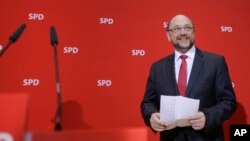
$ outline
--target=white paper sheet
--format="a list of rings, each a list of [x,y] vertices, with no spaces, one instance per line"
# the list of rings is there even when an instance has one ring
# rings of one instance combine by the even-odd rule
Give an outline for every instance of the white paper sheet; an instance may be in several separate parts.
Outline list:
[[[169,96],[161,95],[160,108],[160,119],[163,123],[164,122],[171,124],[177,124],[177,126],[183,126],[187,125],[187,119],[191,116],[198,112],[200,100],[196,99],[189,98],[181,96]]]

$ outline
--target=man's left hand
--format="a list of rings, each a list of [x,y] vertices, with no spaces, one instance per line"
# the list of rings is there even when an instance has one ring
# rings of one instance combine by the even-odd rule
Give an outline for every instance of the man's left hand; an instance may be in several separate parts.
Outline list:
[[[194,130],[200,130],[204,128],[205,126],[206,119],[204,113],[202,112],[198,112],[198,113],[194,115],[189,118],[189,122],[190,124]]]

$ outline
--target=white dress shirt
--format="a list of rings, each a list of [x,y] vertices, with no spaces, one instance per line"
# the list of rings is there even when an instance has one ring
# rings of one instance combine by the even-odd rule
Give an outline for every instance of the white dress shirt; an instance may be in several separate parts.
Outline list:
[[[188,83],[191,71],[192,68],[195,55],[195,50],[196,52],[195,46],[194,46],[184,54],[178,53],[180,52],[175,51],[175,70],[176,80],[178,84],[178,82],[179,72],[182,60],[180,57],[182,55],[187,55],[188,57],[186,58],[187,66],[187,85]]]

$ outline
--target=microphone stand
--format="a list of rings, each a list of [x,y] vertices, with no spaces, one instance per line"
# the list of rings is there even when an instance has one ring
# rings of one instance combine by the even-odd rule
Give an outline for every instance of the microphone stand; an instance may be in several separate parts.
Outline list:
[[[59,68],[58,59],[57,48],[57,44],[53,44],[54,52],[55,68],[56,80],[56,84],[57,100],[58,105],[55,121],[55,131],[59,131],[62,130],[61,122],[62,118],[62,104],[61,89],[59,75]]]

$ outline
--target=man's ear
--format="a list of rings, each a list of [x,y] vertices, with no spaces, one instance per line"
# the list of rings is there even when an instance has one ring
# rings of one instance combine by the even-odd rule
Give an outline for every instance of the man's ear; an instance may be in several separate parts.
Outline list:
[[[168,31],[167,33],[166,31],[166,34],[169,42],[170,41],[171,43],[171,38]]]

